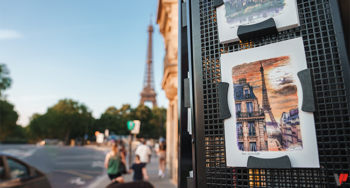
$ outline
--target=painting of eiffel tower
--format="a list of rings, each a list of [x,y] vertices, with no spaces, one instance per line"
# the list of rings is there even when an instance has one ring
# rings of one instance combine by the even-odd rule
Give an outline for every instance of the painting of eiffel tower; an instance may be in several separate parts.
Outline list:
[[[262,65],[262,61],[260,61],[261,65],[260,70],[261,74],[262,86],[262,93],[263,99],[262,97],[263,102],[262,109],[264,110],[265,114],[268,114],[270,118],[272,126],[273,125],[277,125],[277,122],[276,122],[273,114],[271,110],[271,109],[267,92],[265,81],[264,73],[264,69]]]
[[[141,95],[140,105],[141,104],[143,104],[148,101],[151,102],[152,102],[153,107],[157,107],[156,95],[157,95],[155,91],[154,84],[152,61],[152,39],[153,27],[151,23],[148,28],[149,37],[147,53],[146,67],[144,80],[143,89],[140,95]]]
[[[302,150],[303,145],[301,136],[299,116],[297,88],[294,82],[294,78],[291,70],[293,70],[291,60],[289,56],[282,56],[273,58],[237,65],[232,68],[232,76],[234,93],[236,116],[236,123],[238,147],[241,151],[271,151]]]

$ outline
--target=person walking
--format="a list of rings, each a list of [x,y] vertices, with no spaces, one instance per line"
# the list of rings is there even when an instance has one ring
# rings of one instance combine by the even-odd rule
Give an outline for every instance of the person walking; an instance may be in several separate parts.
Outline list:
[[[139,139],[139,143],[136,147],[136,150],[139,146],[143,145],[144,140],[145,139],[141,138]]]
[[[150,160],[150,157],[152,153],[151,154],[151,149],[146,145],[146,141],[143,141],[141,146],[140,144],[135,151],[135,155],[139,155],[141,163],[143,163],[145,167],[146,165]]]
[[[137,181],[145,179],[146,180],[150,179],[149,178],[147,174],[146,168],[145,168],[144,164],[141,163],[140,158],[137,154],[135,157],[135,164],[134,162],[129,170],[129,174],[130,173],[134,170],[133,181]]]
[[[127,154],[127,150],[126,150],[124,145],[120,145],[120,152],[123,153],[125,158],[126,158]]]
[[[157,152],[158,157],[159,161],[159,171],[158,176],[162,178],[164,178],[165,174],[165,170],[166,154],[166,146],[165,139],[163,138],[161,138],[159,144],[159,146]]]
[[[122,176],[121,167],[121,163],[123,163],[124,167],[126,166],[124,154],[118,150],[118,147],[119,143],[113,143],[111,148],[113,149],[108,153],[107,154],[105,158],[105,161],[104,165],[107,170],[107,172],[111,181],[116,181],[119,183],[124,183],[124,180]]]

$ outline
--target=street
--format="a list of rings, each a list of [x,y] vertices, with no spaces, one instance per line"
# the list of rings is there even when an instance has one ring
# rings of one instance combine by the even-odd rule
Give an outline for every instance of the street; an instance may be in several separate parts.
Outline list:
[[[97,187],[106,187],[110,182],[105,169],[103,165],[105,154],[109,151],[109,147],[98,147],[94,146],[84,147],[54,146],[19,145],[3,144],[0,147],[1,152],[10,154],[19,158],[32,166],[37,168],[45,173],[49,180],[53,188],[60,188],[64,187],[69,188],[77,188],[86,187],[90,188]],[[150,181],[156,188],[165,187],[170,188],[175,187],[170,183],[168,178],[161,179],[157,177],[158,170],[157,165],[158,164],[156,156],[153,155],[151,163],[146,167],[150,177]],[[123,175],[126,182],[131,181],[132,175]]]
[[[16,156],[42,171],[46,174],[53,188],[68,187],[66,188],[84,187],[94,181],[99,176],[104,173],[103,163],[105,155],[104,151],[99,151],[92,148],[59,146],[47,146],[25,145],[0,145],[2,152]]]

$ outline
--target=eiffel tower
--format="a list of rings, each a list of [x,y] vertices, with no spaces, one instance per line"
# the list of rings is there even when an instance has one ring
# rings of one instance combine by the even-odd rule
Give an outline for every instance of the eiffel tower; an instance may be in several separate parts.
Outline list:
[[[264,70],[262,65],[262,61],[260,61],[261,65],[260,69],[262,80],[262,87],[263,103],[262,108],[265,114],[269,114],[271,122],[274,124],[278,124],[277,123],[275,120],[273,113],[272,113],[268,97],[265,81],[264,74]]]
[[[149,37],[147,55],[147,64],[145,72],[144,82],[143,86],[143,90],[141,93],[141,97],[140,104],[144,104],[147,100],[148,101],[152,102],[153,106],[153,107],[157,107],[156,95],[154,88],[154,83],[152,65],[152,39],[153,27],[151,23],[148,28]]]

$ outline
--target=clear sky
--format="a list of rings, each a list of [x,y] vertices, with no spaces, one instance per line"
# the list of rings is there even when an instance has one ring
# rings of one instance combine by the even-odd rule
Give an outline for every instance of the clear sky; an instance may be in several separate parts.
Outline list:
[[[136,108],[140,100],[146,63],[148,34],[147,30],[152,13],[154,26],[153,41],[153,63],[158,106],[167,107],[168,102],[161,87],[161,81],[163,73],[164,44],[163,39],[155,22],[158,0],[135,0],[131,1],[113,0],[57,0],[53,1],[41,0],[0,0],[0,63],[5,63],[10,70],[10,75],[13,80],[12,87],[5,92],[8,96],[8,100],[15,105],[15,110],[20,114],[18,124],[25,126],[29,123],[29,118],[35,113],[45,113],[47,108],[57,103],[59,99],[69,98],[85,104],[92,110],[95,118],[99,118],[101,114],[110,106],[114,106],[118,108],[127,103]]]

